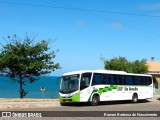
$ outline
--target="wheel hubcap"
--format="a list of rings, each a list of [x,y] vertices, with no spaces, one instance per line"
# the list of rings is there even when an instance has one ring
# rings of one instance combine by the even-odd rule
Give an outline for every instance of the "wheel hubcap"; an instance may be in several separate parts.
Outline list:
[[[95,97],[93,100],[93,103],[97,103],[97,99]]]
[[[135,96],[134,101],[137,101],[137,98]]]

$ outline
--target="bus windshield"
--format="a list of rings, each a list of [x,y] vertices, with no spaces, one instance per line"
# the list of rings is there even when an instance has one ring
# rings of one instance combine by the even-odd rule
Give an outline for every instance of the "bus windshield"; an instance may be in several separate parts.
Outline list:
[[[75,91],[79,90],[79,74],[74,75],[62,76],[62,78],[61,83],[60,92],[65,94],[74,92]]]

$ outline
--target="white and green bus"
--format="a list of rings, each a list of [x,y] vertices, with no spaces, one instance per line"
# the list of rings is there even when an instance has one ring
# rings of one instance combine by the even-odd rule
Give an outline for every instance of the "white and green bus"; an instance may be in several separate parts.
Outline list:
[[[153,80],[151,75],[141,74],[135,74],[129,73],[122,71],[102,70],[90,70],[86,71],[76,71],[63,74],[60,85],[60,89],[59,93],[60,97],[60,104],[63,105],[64,103],[73,102],[88,102],[95,106],[96,104],[97,106],[100,101],[109,101],[126,100],[130,100],[134,103],[138,102],[138,100],[148,99],[153,97]]]

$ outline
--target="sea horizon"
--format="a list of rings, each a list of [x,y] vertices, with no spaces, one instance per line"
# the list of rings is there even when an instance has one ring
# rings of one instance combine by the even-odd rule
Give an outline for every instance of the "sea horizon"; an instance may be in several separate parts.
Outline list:
[[[60,80],[58,80],[59,76],[39,76],[39,80],[38,80],[33,83],[26,83],[26,85],[23,85],[24,90],[28,92],[24,98],[31,98],[40,99],[59,98],[59,94]],[[12,80],[6,77],[0,76],[0,98],[20,98],[19,91],[19,83],[12,83]],[[43,87],[46,89],[42,92],[41,88]]]

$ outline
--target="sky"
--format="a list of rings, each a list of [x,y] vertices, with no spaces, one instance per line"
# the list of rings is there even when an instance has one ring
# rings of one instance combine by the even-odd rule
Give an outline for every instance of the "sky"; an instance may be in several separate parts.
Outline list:
[[[31,35],[36,36],[36,41],[44,39],[50,39],[55,40],[53,44],[50,45],[51,49],[55,50],[59,49],[59,52],[56,53],[56,57],[53,61],[60,63],[61,69],[55,71],[50,75],[58,76],[63,74],[67,72],[81,70],[87,70],[104,69],[104,65],[100,58],[102,57],[108,60],[112,58],[121,56],[126,58],[131,61],[145,59],[149,62],[153,56],[156,61],[160,61],[160,51],[159,47],[160,43],[160,0],[91,0],[22,0],[0,0],[0,42],[4,44],[6,42],[1,38],[10,35],[15,34],[23,38],[27,33]]]

